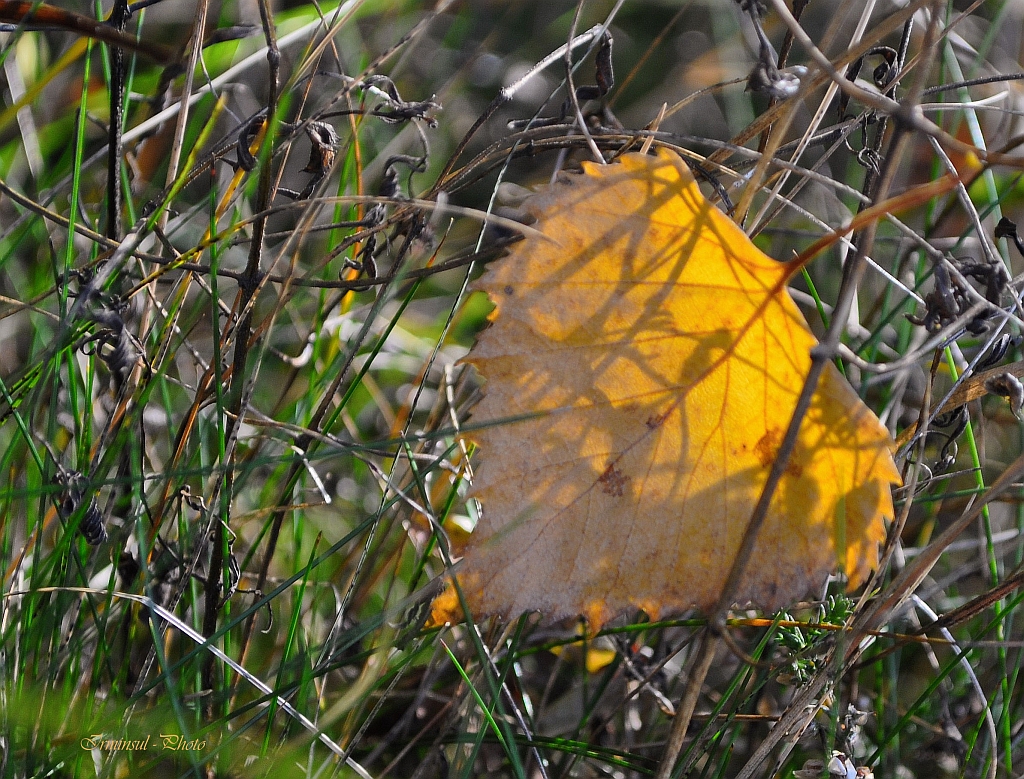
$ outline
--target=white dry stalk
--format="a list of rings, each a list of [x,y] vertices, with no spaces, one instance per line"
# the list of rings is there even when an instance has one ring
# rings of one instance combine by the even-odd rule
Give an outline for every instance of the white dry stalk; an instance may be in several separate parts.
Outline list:
[[[988,779],[996,779],[998,760],[997,761],[998,739],[995,724],[986,694],[966,655],[959,647],[958,643],[947,628],[940,626],[939,631],[957,653],[961,655],[959,662],[970,680],[984,711],[986,727],[992,746],[992,753],[989,757],[988,764]],[[937,621],[940,617],[925,601],[916,594],[912,594],[911,599],[918,609],[925,613],[932,621]]]

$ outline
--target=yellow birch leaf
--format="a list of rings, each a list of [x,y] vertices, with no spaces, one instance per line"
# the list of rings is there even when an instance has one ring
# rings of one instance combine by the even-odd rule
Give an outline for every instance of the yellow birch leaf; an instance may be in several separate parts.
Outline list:
[[[772,260],[759,251],[741,230],[702,196],[685,163],[664,149],[656,157],[630,153],[607,167],[584,163],[584,174],[563,175],[553,187],[524,204],[547,239],[528,236],[478,282],[497,306],[468,358],[486,380],[484,398],[472,415],[482,460],[471,493],[482,503],[482,515],[456,574],[473,615],[513,617],[535,609],[550,618],[584,615],[593,627],[640,608],[652,618],[695,608],[707,611],[717,602],[809,370],[815,339],[785,287],[796,267]],[[818,589],[840,563],[853,586],[860,584],[876,563],[886,517],[892,517],[890,484],[898,481],[889,434],[830,363],[823,374],[782,481],[775,494],[734,601],[774,610]],[[435,600],[432,623],[456,620],[463,614],[451,586]]]

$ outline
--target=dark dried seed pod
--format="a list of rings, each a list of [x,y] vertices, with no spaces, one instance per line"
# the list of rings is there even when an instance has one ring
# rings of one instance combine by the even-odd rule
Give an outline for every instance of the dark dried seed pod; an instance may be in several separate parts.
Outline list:
[[[94,546],[98,546],[107,540],[107,533],[103,521],[103,517],[97,505],[95,500],[92,500],[86,510],[79,525],[79,530],[89,545]]]
[[[1024,386],[1018,378],[1008,371],[987,379],[984,383],[985,389],[991,393],[1004,397],[1009,403],[1014,414],[1018,414],[1024,405]]]
[[[1005,356],[1012,342],[1012,340],[1009,334],[1004,333],[995,341],[987,353],[978,362],[974,368],[975,372],[979,372],[998,364]]]
[[[306,128],[306,132],[311,144],[309,160],[303,172],[312,173],[316,175],[318,181],[328,173],[334,161],[340,140],[333,126],[325,122],[315,121],[309,123]]]
[[[79,531],[90,546],[97,546],[107,540],[107,534],[103,520],[103,516],[94,497],[90,497],[79,524]],[[64,480],[68,485],[59,505],[61,515],[68,521],[76,513],[83,504],[85,499],[83,493],[72,484],[81,479],[81,475],[72,473]]]
[[[955,437],[965,430],[968,418],[966,405],[960,405],[955,408],[935,416],[933,420],[932,425],[937,428],[944,428],[951,427],[955,428],[950,434]]]

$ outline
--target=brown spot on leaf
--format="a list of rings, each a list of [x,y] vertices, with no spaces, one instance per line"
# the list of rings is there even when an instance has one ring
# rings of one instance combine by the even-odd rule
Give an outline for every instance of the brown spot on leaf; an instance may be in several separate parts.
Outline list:
[[[514,294],[514,289],[512,285],[506,285],[503,290],[506,295],[511,296]]]
[[[630,476],[625,475],[612,464],[604,472],[597,481],[602,485],[602,491],[614,497],[622,497],[624,494],[624,488],[630,479]]]
[[[770,429],[759,439],[754,448],[754,452],[762,466],[762,467],[769,468],[775,459],[781,440],[781,434],[778,428]]]
[[[771,428],[758,441],[754,448],[754,452],[763,467],[770,468],[777,457],[782,440],[781,431],[777,428]],[[798,479],[802,474],[804,469],[791,456],[785,471],[787,475]]]
[[[668,417],[670,413],[670,411],[663,412],[665,413],[650,416],[645,423],[648,428],[652,430],[662,425]]]

